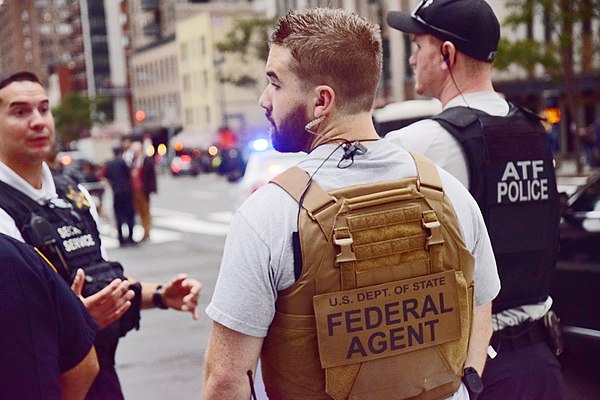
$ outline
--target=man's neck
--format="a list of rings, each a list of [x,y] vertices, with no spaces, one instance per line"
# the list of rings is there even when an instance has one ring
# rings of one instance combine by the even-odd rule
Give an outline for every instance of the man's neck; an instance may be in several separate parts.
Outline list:
[[[30,184],[33,188],[38,189],[42,189],[43,163],[39,162],[34,164],[11,163],[5,161],[5,164],[18,175]]]
[[[468,76],[465,71],[454,71],[454,76],[449,75],[441,89],[438,98],[444,108],[448,102],[458,96],[477,92],[494,91],[491,79],[491,75],[488,73],[480,73],[482,74]]]
[[[366,141],[372,141],[380,138],[375,129],[369,111],[351,116],[340,116],[336,118],[324,121],[319,127],[318,134],[311,144],[311,150],[322,144],[339,141],[340,142],[349,141],[349,142],[365,140]]]

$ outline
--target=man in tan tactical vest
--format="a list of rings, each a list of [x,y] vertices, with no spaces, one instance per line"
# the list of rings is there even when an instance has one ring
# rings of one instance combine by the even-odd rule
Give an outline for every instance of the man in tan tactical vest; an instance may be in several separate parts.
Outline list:
[[[382,51],[379,27],[349,12],[337,9],[294,10],[280,19],[273,34],[266,69],[268,84],[259,101],[270,123],[273,146],[280,152],[309,152],[303,161],[254,193],[235,213],[226,244],[219,277],[207,313],[214,321],[206,357],[204,399],[246,399],[255,392],[252,387],[259,356],[267,394],[272,399],[467,399],[478,391],[478,375],[482,374],[491,330],[491,302],[501,288],[489,239],[477,204],[457,180],[433,164],[379,138],[373,126],[370,111],[382,71]]]

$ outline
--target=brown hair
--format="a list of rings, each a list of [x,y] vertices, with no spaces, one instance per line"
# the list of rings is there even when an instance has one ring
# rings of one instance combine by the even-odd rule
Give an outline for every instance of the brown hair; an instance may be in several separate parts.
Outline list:
[[[33,73],[28,71],[22,71],[15,73],[4,79],[0,81],[0,90],[12,83],[15,82],[27,81],[37,83],[41,85],[41,83],[37,76]]]
[[[382,72],[382,47],[380,27],[346,10],[325,8],[293,10],[286,15],[280,18],[271,38],[271,43],[289,49],[296,62],[290,67],[302,82],[304,86],[325,84],[333,88],[337,96],[339,107],[347,113],[365,112],[371,109]]]

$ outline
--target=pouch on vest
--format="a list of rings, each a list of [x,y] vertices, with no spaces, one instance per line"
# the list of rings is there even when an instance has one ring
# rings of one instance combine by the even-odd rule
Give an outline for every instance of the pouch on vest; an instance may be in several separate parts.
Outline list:
[[[303,271],[295,285],[279,293],[275,316],[263,346],[262,365],[267,392],[270,398],[303,399],[409,399],[442,398],[453,393],[459,386],[467,350],[472,316],[473,258],[461,239],[454,211],[444,195],[436,168],[433,164],[418,157],[419,177],[349,187],[326,193],[313,181],[304,196],[299,224]],[[298,168],[292,168],[273,180],[298,201],[308,182],[308,175]]]

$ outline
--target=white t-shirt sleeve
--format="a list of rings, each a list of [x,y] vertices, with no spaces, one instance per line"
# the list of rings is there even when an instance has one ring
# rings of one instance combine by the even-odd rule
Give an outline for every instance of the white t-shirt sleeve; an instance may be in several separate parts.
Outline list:
[[[16,226],[14,221],[12,218],[4,209],[0,208],[0,232],[12,237],[22,242],[25,242],[20,232]]]
[[[445,193],[449,198],[454,208],[459,224],[460,231],[466,246],[471,252],[475,258],[474,279],[475,292],[474,301],[477,306],[490,302],[497,296],[500,290],[500,281],[492,246],[483,217],[477,203],[465,187],[446,171],[438,168]]]
[[[412,124],[404,128],[388,133],[385,138],[403,147],[409,151],[424,155],[449,172],[459,180],[467,188],[469,184],[469,178],[466,159],[462,149],[458,141],[437,122],[429,119],[425,119]]]
[[[288,267],[293,264],[293,251],[291,241],[290,218],[295,218],[295,213],[283,211],[295,205],[297,210],[297,205],[289,195],[274,185],[267,185],[256,192],[246,201],[233,217],[227,237],[219,274],[211,302],[205,311],[211,319],[229,328],[247,335],[257,337],[265,337],[275,314],[275,303],[278,292],[294,283],[293,269]],[[274,206],[279,211],[273,212]]]

